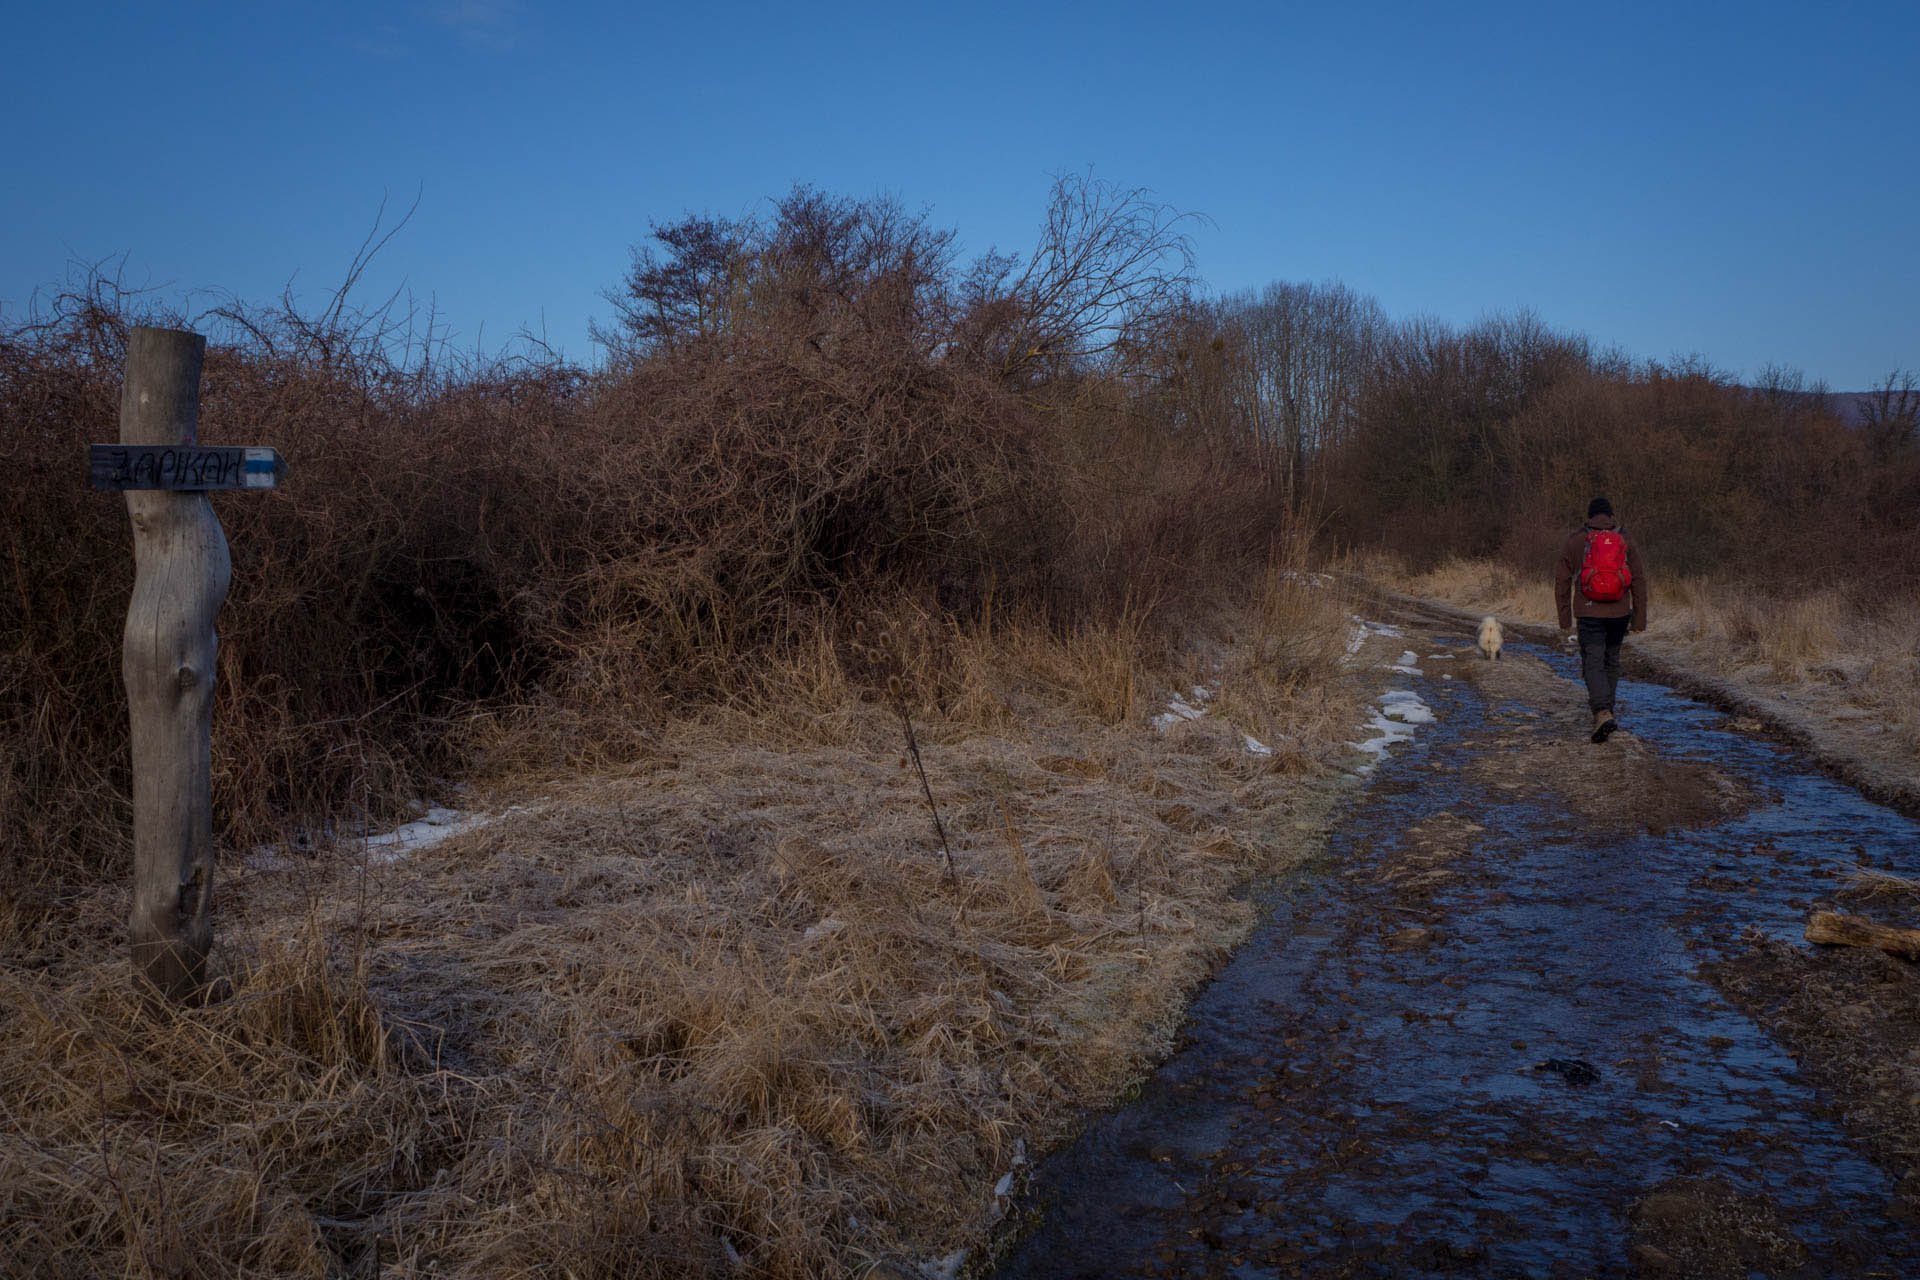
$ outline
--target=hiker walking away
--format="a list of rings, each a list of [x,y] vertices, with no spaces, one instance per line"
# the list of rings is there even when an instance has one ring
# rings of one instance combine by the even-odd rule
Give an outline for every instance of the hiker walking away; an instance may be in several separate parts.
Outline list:
[[[1647,587],[1638,548],[1617,525],[1610,501],[1598,496],[1589,504],[1586,525],[1567,540],[1556,566],[1556,604],[1561,631],[1577,628],[1583,675],[1594,720],[1591,741],[1605,742],[1618,726],[1614,708],[1621,646],[1629,629],[1638,634],[1647,627]]]

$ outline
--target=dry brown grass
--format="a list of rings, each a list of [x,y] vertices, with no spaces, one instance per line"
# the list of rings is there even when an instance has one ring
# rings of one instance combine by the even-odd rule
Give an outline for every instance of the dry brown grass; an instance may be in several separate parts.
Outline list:
[[[1410,573],[1401,561],[1379,553],[1364,559],[1360,570],[1368,578],[1419,598],[1439,600],[1507,618],[1542,625],[1552,625],[1556,621],[1550,576],[1524,576],[1502,561],[1453,559],[1423,573]]]
[[[1193,627],[1179,651],[1147,643],[1129,627],[1060,629],[1007,621],[967,632],[898,620],[922,753],[956,858],[946,876],[895,717],[828,633],[795,648],[754,697],[651,731],[644,758],[607,777],[544,780],[540,802],[399,863],[371,866],[347,848],[295,866],[228,873],[220,948],[237,994],[208,1009],[158,1014],[128,997],[113,893],[74,902],[71,927],[10,925],[0,979],[0,1270],[20,1275],[818,1276],[979,1242],[995,1211],[995,1180],[1059,1133],[1075,1108],[1112,1097],[1165,1047],[1186,993],[1252,920],[1231,886],[1300,856],[1329,801],[1309,777],[1354,709],[1332,685],[1346,602],[1275,575],[1259,606],[1234,626]],[[1161,735],[1140,713],[1197,677],[1221,684],[1214,715]],[[1268,759],[1245,751],[1242,730],[1291,746]]]
[[[1920,904],[1920,880],[1879,869],[1856,867],[1847,879],[1845,887],[1849,893],[1865,899],[1892,898],[1906,905]]]

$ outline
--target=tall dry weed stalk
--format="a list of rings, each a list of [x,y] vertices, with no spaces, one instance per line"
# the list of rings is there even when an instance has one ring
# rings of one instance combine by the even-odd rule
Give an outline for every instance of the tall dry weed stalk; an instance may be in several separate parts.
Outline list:
[[[909,701],[909,674],[896,640],[893,626],[881,620],[870,633],[864,621],[855,620],[854,629],[855,651],[876,693],[884,698],[898,719],[903,737],[905,751],[915,770],[923,797],[940,846],[944,869],[950,878],[954,873],[953,856],[946,829],[932,791],[915,731]]]

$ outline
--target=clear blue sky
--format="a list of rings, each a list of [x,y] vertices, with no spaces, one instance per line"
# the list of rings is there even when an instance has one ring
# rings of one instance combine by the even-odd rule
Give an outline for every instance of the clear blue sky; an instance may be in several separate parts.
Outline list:
[[[316,304],[337,281],[384,196],[420,211],[368,275],[368,297],[406,283],[452,325],[458,345],[495,347],[525,325],[577,358],[594,359],[585,329],[649,225],[693,211],[739,214],[803,181],[849,196],[889,192],[958,231],[969,250],[1028,246],[1053,171],[1086,168],[1214,220],[1197,238],[1202,273],[1213,290],[1338,277],[1399,315],[1421,312],[1460,322],[1522,306],[1643,357],[1695,352],[1739,375],[1778,361],[1851,391],[1920,360],[1920,3],[1394,4],[569,4],[506,0],[214,4],[176,3],[11,5],[0,50],[7,139],[0,175],[0,308],[17,319],[34,287],[62,278],[69,262],[124,254],[129,281],[269,299],[287,284]]]

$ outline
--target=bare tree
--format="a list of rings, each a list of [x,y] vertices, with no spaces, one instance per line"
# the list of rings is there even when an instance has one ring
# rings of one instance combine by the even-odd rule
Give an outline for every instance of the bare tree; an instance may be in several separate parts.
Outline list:
[[[1859,397],[1856,402],[1864,434],[1875,456],[1884,459],[1920,439],[1920,376],[1912,372],[1895,370],[1874,390]]]
[[[1828,385],[1820,380],[1809,382],[1801,370],[1769,361],[1761,370],[1754,383],[1754,390],[1780,422],[1798,418],[1802,419],[1823,408],[1828,403]]]
[[[651,237],[659,247],[635,246],[628,274],[617,289],[609,289],[601,295],[614,305],[617,314],[610,327],[592,321],[589,334],[617,357],[637,357],[713,332],[724,308],[724,298],[745,254],[747,226],[710,216],[696,215],[668,225],[653,224]]]
[[[1355,396],[1378,354],[1388,325],[1378,303],[1340,284],[1275,283],[1262,290],[1230,298],[1225,306],[1246,345],[1248,415],[1289,501],[1297,507],[1307,496],[1310,471],[1319,454],[1349,429]]]
[[[856,199],[836,196],[802,185],[773,203],[769,214],[729,221],[699,214],[652,230],[653,245],[635,247],[628,272],[618,287],[603,294],[617,309],[611,323],[591,325],[592,336],[618,360],[636,361],[745,333],[822,349],[825,344],[879,331],[905,337],[930,357],[944,342],[953,311],[953,233],[933,227],[924,213],[910,213],[892,198]]]
[[[1003,377],[1016,385],[1039,381],[1047,368],[1068,365],[1086,372],[1123,348],[1129,335],[1164,324],[1188,305],[1194,280],[1194,253],[1186,230],[1200,218],[1154,200],[1145,188],[1123,188],[1079,173],[1056,177],[1037,246],[1025,261],[994,254],[982,260],[963,284],[962,294],[974,321],[967,339],[976,354],[996,361]]]

